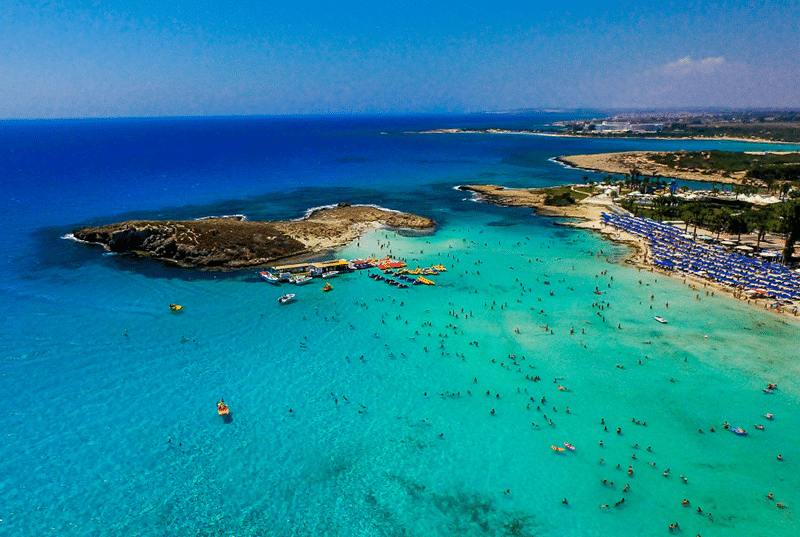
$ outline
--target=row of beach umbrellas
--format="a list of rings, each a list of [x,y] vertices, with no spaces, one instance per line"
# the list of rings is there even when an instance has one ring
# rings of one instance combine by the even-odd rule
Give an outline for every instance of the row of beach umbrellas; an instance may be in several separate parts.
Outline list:
[[[664,269],[694,275],[757,295],[774,297],[781,300],[800,300],[800,274],[774,262],[781,257],[778,252],[762,252],[759,257],[750,257],[739,252],[753,252],[752,247],[741,245],[729,252],[721,246],[693,241],[692,237],[674,226],[641,217],[602,213],[602,219],[604,223],[646,239],[650,247],[651,263]]]

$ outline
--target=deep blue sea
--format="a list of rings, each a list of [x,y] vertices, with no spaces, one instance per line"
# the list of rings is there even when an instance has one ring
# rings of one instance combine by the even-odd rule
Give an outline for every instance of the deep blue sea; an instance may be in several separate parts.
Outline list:
[[[558,155],[645,149],[792,149],[797,147],[726,142],[564,138],[503,134],[418,134],[429,129],[463,127],[528,128],[573,116],[547,114],[462,116],[120,119],[0,122],[0,248],[0,384],[5,405],[0,448],[0,535],[277,535],[341,536],[662,535],[677,521],[683,534],[710,536],[797,535],[794,512],[800,509],[800,368],[795,360],[799,326],[722,296],[707,296],[673,280],[626,265],[627,248],[522,210],[477,203],[454,186],[475,183],[549,187],[603,176],[564,168],[549,159]],[[446,265],[434,285],[398,290],[357,273],[336,278],[329,294],[316,284],[295,288],[299,301],[280,307],[275,298],[288,291],[262,282],[254,272],[198,272],[112,254],[62,238],[77,227],[137,218],[184,219],[241,213],[251,220],[298,218],[309,208],[342,202],[373,204],[432,217],[440,224],[430,235],[377,230],[332,255],[351,258],[391,254],[415,266]],[[233,412],[230,424],[220,420],[214,404],[223,396]],[[744,438],[723,430],[725,420],[750,431]],[[775,394],[761,392],[768,381],[780,384]],[[169,303],[184,305],[179,315],[169,311]],[[653,314],[667,317],[669,325],[654,323]],[[557,453],[566,441],[577,449]]]

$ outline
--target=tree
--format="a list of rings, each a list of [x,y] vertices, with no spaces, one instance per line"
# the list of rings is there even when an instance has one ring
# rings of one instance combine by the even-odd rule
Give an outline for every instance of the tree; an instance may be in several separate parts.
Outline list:
[[[780,211],[782,218],[783,226],[786,232],[786,236],[783,253],[783,258],[785,263],[791,262],[794,252],[794,245],[800,238],[800,201],[795,200],[781,203]]]
[[[729,216],[728,223],[728,233],[735,233],[739,236],[737,240],[741,241],[741,233],[750,233],[750,227],[748,221],[740,214]]]
[[[763,208],[759,210],[754,210],[748,211],[746,218],[748,219],[749,224],[752,229],[757,231],[757,248],[760,248],[760,243],[766,235],[767,229],[767,224],[768,216]]]

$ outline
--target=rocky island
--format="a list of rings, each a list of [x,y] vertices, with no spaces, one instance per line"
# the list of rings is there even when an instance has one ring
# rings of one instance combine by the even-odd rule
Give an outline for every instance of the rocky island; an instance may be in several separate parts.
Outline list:
[[[370,206],[363,206],[341,203],[337,206],[312,211],[305,218],[289,221],[250,221],[240,218],[210,218],[182,221],[162,221],[142,220],[128,221],[97,227],[88,227],[74,230],[72,234],[75,239],[83,242],[100,245],[110,252],[132,254],[172,263],[182,267],[223,270],[233,270],[265,265],[279,259],[301,255],[314,254],[342,246],[356,239],[364,232],[381,226],[422,230],[433,229],[437,223],[428,218]]]

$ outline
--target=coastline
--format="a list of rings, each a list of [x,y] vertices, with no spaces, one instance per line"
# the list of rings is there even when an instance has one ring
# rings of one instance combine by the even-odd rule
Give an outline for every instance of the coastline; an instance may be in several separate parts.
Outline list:
[[[622,137],[611,135],[582,135],[578,134],[521,130],[497,129],[477,129],[473,130],[458,128],[442,128],[416,132],[419,134],[497,134],[528,135],[561,138],[590,139],[621,139],[679,141],[683,140],[690,141],[722,141],[763,144],[790,145],[800,145],[798,142],[794,142],[759,138],[747,138],[724,136],[688,136],[682,137],[648,136]]]
[[[426,230],[436,229],[436,222],[428,218],[373,206],[342,203],[338,205],[312,208],[301,218],[287,221],[250,221],[245,218],[210,217],[184,221],[127,221],[96,227],[79,228],[62,237],[79,243],[102,246],[106,251],[128,254],[154,259],[186,268],[198,268],[204,270],[236,270],[263,266],[276,261],[317,254],[351,244],[367,231],[381,227]]]
[[[642,237],[603,223],[601,217],[601,212],[614,212],[620,214],[631,214],[623,208],[615,204],[611,198],[602,194],[596,194],[568,207],[549,207],[544,205],[543,189],[515,189],[494,185],[462,185],[459,190],[472,192],[476,201],[490,203],[501,206],[527,207],[535,210],[537,214],[544,216],[571,219],[557,223],[565,226],[589,230],[599,233],[604,239],[620,244],[625,244],[631,248],[631,254],[623,263],[639,270],[660,274],[680,281],[699,294],[701,290],[722,294],[736,301],[744,302],[760,311],[768,312],[776,316],[784,323],[787,317],[799,323],[800,318],[789,309],[780,309],[768,307],[774,299],[761,300],[739,296],[735,289],[685,273],[676,273],[662,269],[647,262],[650,255],[648,242]],[[699,228],[700,233],[711,233]],[[569,185],[575,187],[581,185]]]
[[[600,173],[617,174],[629,174],[634,167],[643,175],[679,179],[689,181],[731,184],[741,184],[746,172],[739,172],[726,176],[716,173],[706,173],[677,170],[653,161],[648,157],[652,155],[661,155],[671,153],[662,151],[630,151],[626,152],[604,153],[585,155],[556,156],[553,160],[568,167]]]

